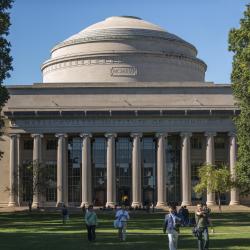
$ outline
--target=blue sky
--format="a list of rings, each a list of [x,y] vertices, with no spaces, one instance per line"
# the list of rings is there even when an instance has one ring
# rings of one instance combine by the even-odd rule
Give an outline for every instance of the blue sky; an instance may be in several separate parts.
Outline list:
[[[11,11],[11,17],[12,25],[10,29],[10,34],[8,38],[11,42],[12,46],[13,65],[14,69],[11,73],[11,77],[4,82],[7,84],[31,84],[35,82],[42,82],[42,75],[40,69],[41,64],[49,58],[51,48],[56,44],[92,24],[114,15],[130,15],[137,16],[156,24],[177,35],[189,42],[195,45],[198,50],[198,57],[206,62],[208,68],[206,74],[206,81],[212,81],[218,83],[229,83],[231,70],[232,54],[228,52],[228,32],[233,27],[239,27],[239,21],[243,14],[245,6],[250,0],[135,0],[16,0]]]

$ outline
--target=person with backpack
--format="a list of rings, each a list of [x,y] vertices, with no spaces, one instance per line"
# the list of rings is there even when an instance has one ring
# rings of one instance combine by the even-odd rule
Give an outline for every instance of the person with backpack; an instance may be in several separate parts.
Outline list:
[[[85,221],[88,235],[88,239],[91,243],[91,241],[95,241],[96,237],[95,231],[97,224],[97,216],[93,209],[93,205],[89,205],[88,208],[88,209],[85,214]]]
[[[209,221],[209,216],[210,212],[208,213],[205,206],[205,209],[201,204],[197,204],[197,209],[195,213],[196,229],[196,234],[198,242],[198,249],[201,250],[208,250],[209,248],[209,235],[208,231]]]
[[[126,239],[126,234],[127,222],[130,218],[127,210],[126,209],[125,205],[123,204],[121,208],[116,212],[115,219],[116,217],[115,223],[115,227],[118,228],[118,236],[121,241],[125,241]]]
[[[177,211],[175,206],[170,206],[169,209],[169,213],[165,215],[163,232],[166,233],[166,231],[167,231],[169,242],[169,250],[177,250],[177,246],[179,233],[179,228],[181,224],[181,218],[177,215]]]

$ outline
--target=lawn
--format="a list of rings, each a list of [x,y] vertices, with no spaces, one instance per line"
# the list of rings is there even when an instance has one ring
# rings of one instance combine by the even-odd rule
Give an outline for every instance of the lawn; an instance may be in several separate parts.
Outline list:
[[[81,214],[72,214],[69,221],[66,225],[62,225],[61,220],[60,213],[31,212],[31,214],[23,212],[18,212],[14,213],[0,213],[0,250],[25,250],[29,249],[40,250],[63,250],[74,249],[78,250],[82,249],[86,250],[90,249],[107,250],[119,249],[120,250],[153,250],[168,249],[167,244],[167,236],[162,233],[162,225],[164,214],[161,213],[147,214],[143,212],[134,214],[131,213],[131,219],[128,226],[128,236],[126,242],[119,242],[116,231],[113,227],[113,214],[110,212],[104,212],[98,213],[99,223],[97,230],[97,241],[93,243],[86,242],[86,232]],[[218,249],[222,250],[226,249],[239,250],[243,250],[250,249],[250,213],[223,213],[221,214],[213,214],[212,219],[215,231],[214,234],[210,234],[210,249]],[[197,244],[196,240],[191,233],[191,228],[181,228],[181,233],[179,241],[179,250],[184,249],[197,249]]]

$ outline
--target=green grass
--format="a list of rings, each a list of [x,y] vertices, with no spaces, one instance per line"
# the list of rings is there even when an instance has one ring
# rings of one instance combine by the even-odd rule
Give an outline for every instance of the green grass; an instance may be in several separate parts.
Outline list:
[[[26,249],[45,250],[63,250],[74,249],[78,250],[82,249],[86,250],[90,249],[107,250],[119,249],[120,250],[164,250],[168,249],[167,244],[168,244],[167,235],[162,234],[162,225],[164,214],[157,213],[153,214],[146,214],[143,212],[140,214],[131,214],[131,219],[128,225],[128,234],[126,242],[119,242],[116,231],[113,227],[113,214],[105,212],[98,213],[99,223],[97,230],[97,238],[96,242],[92,243],[87,242],[85,226],[83,222],[83,218],[81,214],[74,214],[70,216],[70,220],[66,225],[62,225],[60,213],[44,213],[33,212],[30,214],[23,212],[16,213],[0,213],[0,250],[22,250]],[[223,213],[221,214],[213,214],[212,219],[215,231],[215,233],[210,235],[210,249],[227,250],[225,249],[238,250],[243,250],[250,249],[250,213]],[[191,228],[181,228],[181,234],[179,240],[179,250],[184,249],[197,249],[197,244],[196,240],[191,233]]]

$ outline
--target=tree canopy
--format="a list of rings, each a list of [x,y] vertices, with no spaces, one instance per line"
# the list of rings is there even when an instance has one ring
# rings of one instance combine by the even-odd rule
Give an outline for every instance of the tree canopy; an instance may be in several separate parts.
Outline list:
[[[194,191],[197,193],[201,193],[207,191],[211,193],[217,193],[219,207],[221,211],[221,206],[220,198],[222,193],[225,193],[229,191],[234,184],[232,181],[231,177],[230,172],[227,166],[214,166],[210,164],[209,164],[202,166],[199,170],[199,183],[194,187]]]
[[[236,169],[236,175],[238,183],[241,193],[246,194],[250,193],[250,5],[247,5],[244,13],[244,17],[240,21],[240,26],[238,29],[234,28],[230,30],[229,37],[229,51],[233,52],[233,67],[231,77],[233,93],[241,112],[235,119],[235,122],[237,130],[237,142],[239,146],[238,151],[238,157]]]
[[[10,55],[10,49],[11,45],[9,41],[8,42],[7,37],[9,33],[9,28],[11,24],[10,21],[10,16],[8,11],[12,6],[13,0],[0,0],[0,115],[4,105],[7,101],[9,97],[9,95],[7,89],[3,84],[4,79],[10,77],[10,73],[9,73],[12,69],[12,58]],[[4,118],[0,117],[0,131],[2,131],[1,127],[2,128],[4,124],[3,119]],[[0,152],[0,159],[2,155],[2,152]]]

